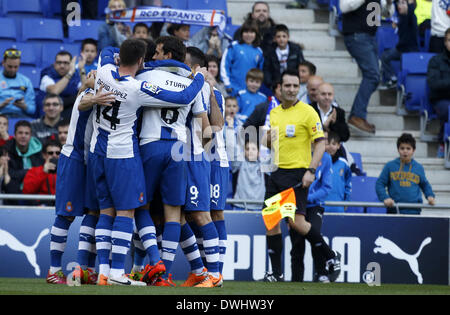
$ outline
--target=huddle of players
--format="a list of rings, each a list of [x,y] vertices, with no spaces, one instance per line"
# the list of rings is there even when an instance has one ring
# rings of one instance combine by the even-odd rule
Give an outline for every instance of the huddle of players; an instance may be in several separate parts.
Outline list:
[[[56,199],[56,216],[51,235],[51,266],[47,278],[48,283],[62,283],[60,270],[56,272],[67,238],[67,231],[74,217],[84,215],[80,230],[78,257],[79,266],[73,271],[73,279],[78,283],[95,283],[99,285],[175,286],[170,273],[178,244],[182,249],[191,266],[191,271],[183,286],[220,287],[223,283],[222,270],[225,251],[226,232],[223,214],[227,189],[228,164],[222,132],[223,122],[223,96],[205,79],[204,54],[196,48],[187,49],[181,41],[173,37],[162,37],[157,40],[154,55],[150,43],[132,39],[125,41],[119,49],[109,47],[102,50],[96,75],[93,89],[87,89],[80,94],[74,106],[67,144],[63,149],[58,171]],[[131,275],[125,275],[125,260],[131,244],[134,231],[135,258]],[[95,260],[97,256],[99,264],[99,273],[95,274]],[[141,266],[146,254],[150,264]],[[80,187],[86,187],[85,192],[80,192]],[[194,77],[191,69],[197,70]],[[149,61],[153,56],[157,61]]]

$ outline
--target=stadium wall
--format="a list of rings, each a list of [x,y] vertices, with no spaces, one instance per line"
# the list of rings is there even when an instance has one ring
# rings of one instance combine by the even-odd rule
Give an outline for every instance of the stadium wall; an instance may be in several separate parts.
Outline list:
[[[342,272],[337,281],[354,283],[372,281],[372,285],[379,283],[397,283],[412,284],[417,283],[450,285],[449,260],[450,235],[449,218],[437,217],[389,215],[325,214],[322,232],[326,240],[331,242],[331,247],[342,254]],[[50,208],[28,208],[0,207],[0,277],[45,278],[50,263],[49,250],[50,236],[49,232],[54,220],[54,210]],[[266,252],[265,228],[259,212],[245,212],[231,211],[225,213],[228,235],[228,242],[226,258],[223,274],[225,280],[250,281],[262,279],[269,261]],[[78,241],[78,231],[82,219],[77,218],[70,229],[63,264],[66,275],[74,265]],[[173,279],[178,280],[184,279],[189,271],[189,266],[180,248],[173,269]],[[290,280],[291,276],[289,251],[291,247],[286,225],[282,224],[284,243],[284,267],[286,280]],[[313,269],[309,243],[306,241],[305,268],[305,281],[312,281]],[[131,268],[132,260],[131,254],[127,262],[127,267]]]

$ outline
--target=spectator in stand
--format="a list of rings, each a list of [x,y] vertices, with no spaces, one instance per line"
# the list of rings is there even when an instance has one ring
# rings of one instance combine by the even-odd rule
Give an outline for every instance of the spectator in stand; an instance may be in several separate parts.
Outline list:
[[[299,45],[289,41],[289,30],[287,26],[283,24],[275,25],[275,43],[269,48],[264,51],[264,64],[263,68],[264,72],[264,84],[269,88],[273,86],[273,82],[277,82],[280,81],[281,75],[285,70],[290,69],[297,70],[300,64],[304,59],[301,47]]]
[[[243,24],[244,25],[255,21],[258,31],[258,39],[261,44],[261,47],[263,51],[271,46],[273,42],[274,38],[274,29],[276,24],[270,16],[270,11],[269,4],[264,1],[256,1],[252,7],[252,12],[248,13],[247,17]],[[235,32],[233,40],[240,42],[242,39],[242,32],[241,27]]]
[[[60,146],[64,146],[67,140],[70,123],[70,120],[64,119],[60,121],[57,126],[58,133],[57,134],[57,141],[62,145]]]
[[[416,15],[418,27],[419,34],[422,38],[423,37],[425,36],[425,32],[427,29],[431,29],[431,20],[432,4],[432,0],[416,0],[416,7],[414,11],[415,15]]]
[[[444,141],[443,143],[444,125],[448,118],[448,112],[450,104],[450,27],[446,29],[444,45],[445,50],[441,53],[431,58],[428,65],[427,79],[427,83],[429,87],[429,93],[430,101],[440,120],[441,126],[439,137],[440,146],[438,152],[438,157],[443,158],[444,156]]]
[[[58,161],[61,150],[61,143],[50,139],[44,146],[42,150],[42,155],[45,162],[43,165],[30,168],[25,175],[23,182],[23,194],[55,195],[56,189],[56,174]],[[46,202],[47,205],[54,205],[54,202]]]
[[[384,89],[394,88],[397,82],[397,78],[393,68],[391,62],[395,60],[400,60],[402,53],[405,53],[418,51],[417,34],[417,20],[414,13],[415,5],[415,0],[400,0],[397,2],[398,22],[397,26],[399,39],[396,47],[384,51],[381,57],[381,72],[383,81],[379,88]]]
[[[76,67],[79,72],[81,77],[86,76],[89,72],[93,70],[97,70],[98,64],[98,45],[96,40],[89,38],[82,41],[81,54]]]
[[[222,57],[223,53],[230,43],[230,42],[225,36],[221,36],[219,32],[217,27],[204,27],[193,36],[191,40],[191,44],[196,47],[203,51],[206,55],[214,55],[220,59]]]
[[[129,26],[123,23],[116,23],[109,20],[109,12],[106,16],[106,20],[105,24],[101,25],[98,30],[98,48],[100,52],[104,48],[109,46],[118,47],[122,44],[122,42],[131,37],[131,30]],[[108,11],[123,10],[127,8],[124,0],[110,0],[108,4]]]
[[[126,6],[130,8],[132,8],[140,6],[162,6],[162,1],[160,0],[125,0]]]
[[[142,23],[137,23],[133,28],[133,32],[132,37],[134,38],[138,38],[145,39],[149,38],[149,28],[147,24],[140,22]]]
[[[449,1],[436,0],[432,0],[431,25],[431,34],[429,52],[440,53],[445,50],[444,43],[445,32],[449,28],[450,24],[450,5]]]
[[[412,134],[404,133],[397,139],[397,146],[399,157],[387,163],[384,167],[376,183],[376,192],[380,201],[384,202],[388,213],[396,213],[396,209],[393,208],[395,203],[422,203],[422,191],[430,205],[435,205],[435,196],[431,186],[426,178],[424,169],[422,165],[413,159],[413,157],[416,147],[416,142]],[[421,209],[413,209],[399,208],[400,214],[420,214]]]
[[[344,42],[350,54],[356,61],[362,73],[362,80],[358,91],[354,100],[348,121],[349,125],[360,131],[371,134],[375,134],[376,126],[367,122],[367,108],[371,95],[376,90],[380,80],[379,66],[378,61],[378,47],[375,35],[377,31],[377,22],[380,17],[373,14],[379,12],[369,8],[374,4],[374,0],[360,0],[356,1],[348,0],[340,0],[339,4],[343,15],[343,26]],[[388,17],[392,16],[395,8],[392,4],[392,0],[377,0],[376,3],[381,4],[381,12],[382,16]]]
[[[241,126],[239,119],[237,119],[237,114],[239,110],[238,102],[236,98],[231,96],[225,97],[225,110],[224,133],[224,137],[225,143],[228,159],[231,163],[238,160],[238,157],[242,155],[240,151],[239,145],[238,138]],[[231,185],[229,186],[230,190],[234,193],[236,188],[237,178],[237,173],[233,173],[230,166],[230,171]]]
[[[190,40],[190,25],[188,24],[170,24],[172,25],[168,26],[167,31],[169,35],[174,36],[180,39],[185,45],[187,47],[193,46]]]
[[[263,71],[256,68],[254,68],[249,70],[246,76],[246,89],[239,91],[237,97],[239,108],[238,119],[243,123],[251,114],[254,110],[256,106],[261,103],[266,101],[267,97],[260,92],[258,92],[262,84],[264,76]]]
[[[248,141],[245,144],[245,161],[234,161],[232,164],[233,173],[238,172],[237,179],[236,191],[234,195],[234,199],[247,200],[253,200],[257,201],[264,200],[265,190],[264,174],[261,169],[261,165],[259,159],[259,152],[258,145],[256,142]],[[246,206],[243,204],[234,204],[234,210],[242,210],[245,208],[251,210],[259,210],[262,208],[257,204],[247,204]]]
[[[2,61],[3,71],[0,75],[0,113],[10,116],[23,117],[32,116],[35,112],[36,108],[35,101],[35,94],[33,86],[30,79],[18,72],[20,65],[22,52],[11,47],[4,52]]]
[[[338,134],[334,132],[329,132],[327,137],[326,150],[332,157],[332,188],[325,199],[327,201],[350,201],[352,185],[351,184],[352,173],[347,160],[340,156],[338,152],[341,146],[341,140]],[[343,212],[345,211],[344,207],[335,207],[325,206],[325,212]]]
[[[309,78],[307,82],[307,101],[306,103],[311,105],[313,102],[317,102],[318,92],[319,86],[324,83],[323,78],[319,76],[314,75]]]
[[[56,55],[54,64],[42,70],[41,75],[40,92],[40,99],[44,99],[46,94],[59,95],[63,102],[63,111],[62,116],[70,119],[70,117],[74,102],[78,94],[78,90],[86,79],[86,72],[84,71],[81,73],[76,70],[76,66],[77,56],[73,57],[68,51],[61,51]],[[83,69],[85,60],[80,60],[78,68]]]
[[[11,177],[9,173],[9,166],[8,168],[9,159],[8,155],[5,149],[1,147],[0,148],[1,155],[0,160],[0,188],[2,193],[6,192],[5,191],[4,187],[10,183],[11,179]],[[1,202],[0,200],[0,204],[3,204],[2,200]]]
[[[4,185],[4,192],[12,194],[18,194],[22,193],[23,180],[27,172],[30,168],[42,165],[44,163],[43,158],[41,153],[42,145],[38,139],[32,136],[31,124],[27,121],[21,120],[16,123],[14,132],[15,138],[8,141],[4,147],[9,157],[8,167],[11,180],[7,185]],[[19,201],[5,201],[5,204],[17,205]]]
[[[52,136],[56,139],[58,133],[57,126],[63,119],[61,116],[63,110],[63,106],[62,99],[58,95],[52,94],[47,94],[43,102],[43,106],[44,116],[31,122],[32,131],[32,135],[37,138],[38,138],[41,143],[44,144],[48,138]]]
[[[258,46],[260,45],[258,29],[255,23],[251,23],[249,24],[244,24],[240,29],[241,41],[235,41],[226,49],[222,58],[220,71],[222,79],[227,90],[228,95],[237,96],[238,92],[246,88],[246,76],[248,71],[253,68],[258,68],[262,70],[264,61],[262,49]]]
[[[213,55],[207,55],[205,56],[206,60],[206,66],[208,71],[211,75],[211,79],[214,83],[213,86],[220,91],[222,95],[223,95],[225,99],[228,95],[224,84],[221,79],[220,72],[220,60],[217,56]]]
[[[7,116],[3,114],[0,114],[0,147],[3,147],[6,143],[8,141],[14,138],[12,137],[14,136],[9,135],[8,130],[9,132],[9,120]]]
[[[309,80],[312,76],[316,75],[316,66],[312,63],[308,61],[305,60],[299,63],[298,70],[300,78],[300,91],[297,97],[299,100],[305,103],[308,103],[308,94],[307,85]]]

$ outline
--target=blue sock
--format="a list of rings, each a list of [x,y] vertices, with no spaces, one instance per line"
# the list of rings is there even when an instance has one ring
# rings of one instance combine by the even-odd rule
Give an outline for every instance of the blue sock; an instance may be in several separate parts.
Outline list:
[[[117,216],[114,221],[113,228],[111,236],[112,245],[111,249],[112,255],[112,261],[110,274],[115,277],[119,277],[125,274],[125,263],[126,257],[130,248],[133,231],[133,219],[128,217],[121,216]]]
[[[221,221],[214,221],[218,234],[219,238],[219,270],[222,275],[223,270],[224,260],[224,259],[226,252],[227,231],[226,230],[225,221],[223,220],[219,220]]]
[[[156,237],[156,229],[154,225],[153,221],[148,210],[135,210],[135,218],[137,230],[143,246],[149,257],[150,265],[154,265],[161,260],[158,248]]]
[[[134,263],[133,267],[134,271],[140,271],[144,266],[144,261],[146,257],[146,252],[143,246],[140,238],[136,230],[133,234],[134,254]]]
[[[90,264],[91,255],[96,253],[95,230],[98,219],[98,217],[91,215],[85,215],[82,222],[80,227],[79,238],[78,252],[77,259],[78,263],[84,271]]]
[[[201,232],[199,227],[194,223],[196,222],[188,222],[188,223],[196,238],[198,247],[201,257],[204,267],[207,263],[206,262],[205,254],[203,246],[203,236]]]
[[[51,262],[50,267],[51,271],[49,272],[54,273],[58,270],[62,269],[62,256],[65,250],[68,232],[69,228],[70,228],[71,222],[64,217],[58,215],[55,219],[54,223],[51,230],[50,254]]]
[[[113,227],[114,217],[109,216],[104,214],[101,214],[97,223],[95,233],[96,244],[97,254],[99,262],[99,273],[107,276],[109,275],[110,267],[111,240],[111,235]]]
[[[165,277],[167,277],[171,270],[172,264],[175,258],[176,252],[179,242],[180,237],[181,229],[180,223],[174,222],[165,222],[162,240],[162,260],[166,268],[166,272]]]
[[[198,247],[196,239],[193,232],[187,223],[181,227],[180,244],[181,247],[189,263],[191,268],[191,272],[197,274],[201,273],[204,267]]]
[[[217,230],[214,223],[212,222],[200,227],[201,232],[203,237],[203,245],[205,256],[206,262],[206,266],[208,270],[214,277],[218,277],[219,269],[219,239],[218,235]]]
[[[161,257],[162,253],[161,251],[162,249],[162,244],[161,246],[162,240],[162,236],[164,228],[164,226],[162,225],[156,225],[155,227],[156,233],[156,237],[158,249]]]

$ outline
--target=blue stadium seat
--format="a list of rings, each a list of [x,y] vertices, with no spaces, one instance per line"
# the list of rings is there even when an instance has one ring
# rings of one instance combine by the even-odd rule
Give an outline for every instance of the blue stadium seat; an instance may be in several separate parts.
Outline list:
[[[220,10],[224,11],[227,16],[227,1],[225,0],[187,0],[187,9],[192,10]]]
[[[417,41],[419,45],[419,51],[423,52],[427,52],[429,51],[429,47],[431,35],[431,29],[427,29],[426,28],[424,37],[422,39],[419,34],[418,37],[418,41]]]
[[[106,15],[105,13],[105,9],[109,6],[108,5],[109,0],[98,0],[98,11],[97,18],[100,20],[104,20]]]
[[[449,113],[449,118],[447,123],[445,123],[444,128],[444,133],[443,137],[444,145],[444,162],[445,168],[450,168],[450,111]]]
[[[28,0],[24,1],[14,0],[2,0],[2,11],[4,16],[15,17],[25,18],[34,17],[44,17],[44,12],[43,8],[41,4],[41,0]]]
[[[33,87],[35,90],[39,89],[40,83],[40,79],[41,69],[36,67],[30,66],[21,66],[19,70],[19,72],[29,78],[33,85]]]
[[[240,25],[234,25],[230,23],[226,25],[225,30],[224,32],[232,39],[234,36],[235,32],[239,29]]]
[[[62,21],[58,19],[34,18],[24,19],[22,22],[22,37],[23,41],[40,41],[41,43],[58,42],[63,42],[64,40]]]
[[[163,6],[170,6],[171,8],[180,9],[184,9],[182,10],[188,9],[188,4],[187,0],[163,0],[162,3]]]
[[[397,99],[397,114],[403,115],[408,113],[403,108],[403,107],[408,111],[420,111],[421,105],[421,101],[424,97],[426,92],[426,78],[429,59],[435,55],[434,53],[426,53],[418,52],[416,53],[403,53],[401,59],[401,70],[399,74],[397,84],[398,88]]]
[[[429,95],[429,88],[427,83],[425,80],[425,89],[424,94],[421,99],[420,106],[420,137],[421,141],[429,142],[433,142],[438,140],[437,135],[429,134],[427,132],[428,127],[432,122],[432,121],[437,119],[437,115],[433,107],[430,102]]]
[[[92,20],[81,20],[81,25],[79,26],[69,26],[69,30],[68,37],[70,42],[80,42],[87,38],[92,38],[96,40],[98,40],[98,29],[101,25],[105,23],[104,21]]]
[[[72,56],[76,56],[80,54],[81,47],[79,44],[75,44],[51,43],[50,44],[42,45],[42,67],[44,68],[49,66],[54,63],[55,59],[57,53],[61,51],[66,51],[71,52]]]
[[[362,172],[363,170],[362,157],[360,153],[352,152],[349,153],[351,154],[356,165]]]
[[[0,39],[5,40],[11,40],[15,41],[17,39],[18,35],[15,19],[11,18],[0,18]]]
[[[378,53],[380,58],[381,56],[384,51],[385,50],[390,49],[396,47],[396,46],[398,42],[398,36],[391,24],[387,24],[383,23],[380,27],[378,27],[376,34],[376,38],[378,46]]]
[[[379,202],[375,189],[375,186],[377,178],[376,177],[356,176],[352,176],[352,186],[351,201],[366,202]],[[369,213],[386,213],[386,208],[366,207],[364,212],[364,207],[348,207],[347,212],[357,213],[361,213],[365,212]]]
[[[341,33],[343,29],[342,22],[342,13],[339,6],[339,0],[329,0],[329,31],[330,35],[335,36],[339,36]]]

